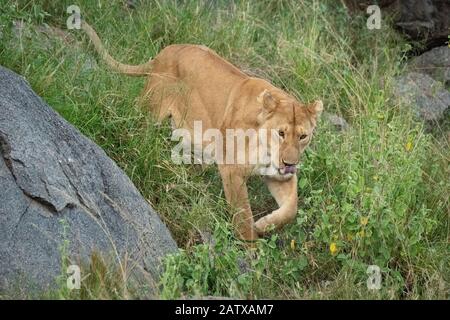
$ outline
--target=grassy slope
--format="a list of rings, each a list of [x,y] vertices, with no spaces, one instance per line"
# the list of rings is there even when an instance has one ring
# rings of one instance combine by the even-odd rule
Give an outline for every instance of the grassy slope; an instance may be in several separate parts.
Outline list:
[[[65,43],[57,39],[44,39],[33,31],[17,39],[11,32],[12,20],[23,19],[31,24],[46,23],[64,28],[66,17],[65,9],[72,1],[25,1],[1,3],[0,15],[4,38],[0,44],[0,63],[25,76],[37,92],[62,115],[103,148],[127,173],[145,197],[158,211],[169,227],[183,251],[167,260],[161,295],[165,298],[212,294],[252,298],[448,298],[449,182],[448,145],[443,145],[416,123],[409,112],[390,98],[392,79],[402,69],[402,53],[407,47],[384,20],[381,31],[367,31],[364,19],[350,19],[337,1],[261,1],[249,3],[237,0],[231,5],[225,1],[148,1],[137,10],[126,10],[119,2],[77,0],[83,15],[96,29],[114,57],[128,63],[140,63],[155,55],[164,46],[174,43],[195,43],[207,45],[243,69],[268,79],[305,101],[322,98],[328,111],[344,115],[351,124],[351,130],[337,134],[323,120],[301,166],[299,188],[300,209],[297,220],[282,231],[260,242],[255,260],[233,236],[217,170],[213,167],[177,166],[170,161],[170,131],[167,127],[156,128],[135,102],[145,81],[111,73],[101,62],[96,69],[85,69],[94,54],[81,30],[70,32],[78,42]],[[250,185],[252,206],[256,214],[266,214],[275,206],[260,180],[253,179]],[[83,298],[128,297],[122,286],[111,280],[107,288],[85,289]],[[366,290],[367,265],[379,265],[383,275],[382,289],[374,292]],[[62,290],[56,297],[77,297]],[[216,241],[201,243],[211,233]],[[336,247],[336,252],[329,252],[332,244]]]

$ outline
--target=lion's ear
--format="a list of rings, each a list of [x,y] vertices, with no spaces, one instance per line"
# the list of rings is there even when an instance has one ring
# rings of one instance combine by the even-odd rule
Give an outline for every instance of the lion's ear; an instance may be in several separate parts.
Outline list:
[[[275,99],[267,89],[266,89],[258,95],[257,100],[260,104],[261,102],[263,106],[266,111],[272,111],[276,108],[277,104]]]
[[[323,102],[320,100],[316,100],[307,107],[309,111],[315,115],[317,119],[320,116],[323,110]]]

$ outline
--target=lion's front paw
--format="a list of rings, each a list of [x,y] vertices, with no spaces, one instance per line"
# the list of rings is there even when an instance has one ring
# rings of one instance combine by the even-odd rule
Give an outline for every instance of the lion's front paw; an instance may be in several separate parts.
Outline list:
[[[267,216],[259,219],[255,224],[255,229],[259,235],[263,235],[270,230],[271,230],[273,225],[268,221]]]

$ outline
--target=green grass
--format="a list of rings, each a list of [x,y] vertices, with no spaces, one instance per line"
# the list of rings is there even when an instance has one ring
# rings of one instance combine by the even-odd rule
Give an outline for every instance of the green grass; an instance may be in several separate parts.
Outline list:
[[[367,30],[365,18],[349,18],[339,1],[233,1],[143,1],[137,10],[126,10],[120,2],[77,0],[84,17],[97,31],[114,57],[125,63],[141,63],[156,55],[164,46],[175,43],[193,43],[207,45],[245,71],[263,77],[305,101],[322,98],[326,111],[343,115],[352,127],[341,133],[334,131],[326,121],[321,121],[316,135],[302,162],[299,178],[299,211],[295,223],[259,242],[256,254],[247,252],[234,236],[217,168],[173,164],[170,158],[170,130],[168,126],[155,127],[145,110],[138,108],[137,101],[145,80],[115,74],[99,61],[82,31],[69,31],[74,40],[66,43],[55,37],[46,37],[34,31],[33,26],[45,23],[65,29],[66,9],[74,1],[40,1],[20,0],[0,4],[0,15],[3,38],[0,44],[0,64],[25,76],[35,91],[63,116],[104,149],[126,172],[144,196],[160,214],[181,248],[180,252],[166,259],[160,298],[176,298],[182,296],[215,295],[243,298],[289,298],[448,299],[449,285],[449,141],[427,132],[423,125],[414,119],[407,106],[401,106],[390,97],[394,79],[402,70],[408,45],[391,28],[387,20],[383,20],[382,30]],[[115,279],[114,272],[98,268],[112,280],[88,282],[81,295],[63,291],[51,297],[64,298],[130,298],[126,287]],[[256,215],[267,214],[276,205],[257,177],[249,182],[252,207]],[[376,264],[382,270],[382,288],[376,292],[367,289],[367,266]],[[14,36],[12,21],[24,19],[28,26],[21,37]],[[97,60],[94,70],[85,67]],[[337,252],[329,252],[332,243]]]

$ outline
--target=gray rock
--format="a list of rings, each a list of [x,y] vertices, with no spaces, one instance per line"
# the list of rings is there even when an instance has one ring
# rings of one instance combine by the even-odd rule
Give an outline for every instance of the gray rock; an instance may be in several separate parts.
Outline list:
[[[99,253],[119,266],[137,283],[151,290],[160,276],[160,259],[177,248],[168,230],[122,170],[96,145],[63,119],[32,91],[26,81],[16,74],[0,66],[0,292],[16,287],[36,288],[40,292],[55,285],[55,277],[65,274],[66,270],[62,270],[62,252],[66,251],[71,263],[80,265],[88,264],[92,252]]]
[[[446,40],[450,26],[450,2],[447,0],[403,0],[398,1],[400,8],[400,13],[396,23],[402,30],[414,40],[427,40],[428,43],[442,43]]]
[[[394,87],[394,96],[404,104],[409,105],[413,108],[419,118],[428,121],[439,121],[445,116],[446,112],[450,105],[450,94],[440,82],[434,80],[429,76],[425,74],[411,72],[397,78]]]
[[[440,46],[442,47],[437,47],[419,56],[415,57],[408,62],[408,67],[410,71],[428,74],[430,76],[434,79],[443,83],[448,86],[450,83],[450,47],[446,46]]]
[[[425,41],[426,47],[430,48],[444,44],[449,33],[450,23],[450,0],[380,0],[376,1],[356,0],[342,0],[342,3],[348,8],[351,13],[365,12],[368,5],[377,4],[381,7],[382,17],[389,15],[394,16],[394,20],[396,27],[414,41]]]
[[[332,125],[335,130],[340,131],[348,130],[349,126],[346,120],[343,118],[335,114],[327,113],[325,113],[324,116],[325,119]]]
[[[13,20],[12,33],[14,35],[14,39],[7,44],[10,46],[15,47],[17,51],[24,51],[26,47],[31,45],[40,47],[38,49],[54,52],[63,45],[67,48],[67,60],[73,60],[73,63],[70,64],[73,69],[72,72],[90,72],[99,68],[98,67],[96,60],[92,55],[88,54],[81,49],[82,43],[77,41],[73,35],[66,30],[44,24],[40,25],[29,24],[22,20]]]
[[[137,0],[126,0],[124,5],[125,5],[126,8],[131,9],[136,9],[140,3],[139,2],[141,1]]]
[[[57,27],[46,25],[48,24],[39,25],[35,25],[27,23],[22,20],[14,20],[12,28],[13,35],[18,39],[23,38],[28,38],[37,37],[40,44],[45,48],[51,48],[52,42],[56,40],[61,41],[66,45],[72,45],[77,44],[77,42],[73,35],[66,31]]]

